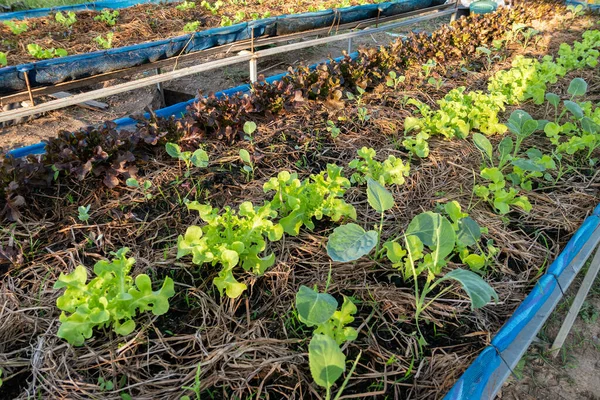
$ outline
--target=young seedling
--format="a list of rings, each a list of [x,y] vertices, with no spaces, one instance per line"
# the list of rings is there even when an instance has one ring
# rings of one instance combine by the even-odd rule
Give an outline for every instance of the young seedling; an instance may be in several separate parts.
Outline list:
[[[359,107],[357,110],[357,116],[359,120],[362,124],[365,124],[371,117],[368,112],[368,109],[364,107]]]
[[[346,358],[340,347],[345,342],[357,339],[358,333],[354,328],[346,326],[354,321],[353,315],[357,312],[357,307],[348,297],[344,296],[344,302],[338,311],[338,301],[328,293],[322,293],[302,285],[296,295],[296,307],[299,320],[308,327],[314,327],[313,336],[309,344],[309,365],[312,377],[317,384],[326,390],[325,400],[330,400],[332,395],[331,388],[346,370]],[[360,358],[360,353],[345,380],[334,399],[338,399],[341,395]]]
[[[438,213],[426,212],[418,215],[412,220],[403,236],[404,248],[398,242],[387,242],[384,247],[387,251],[387,257],[396,265],[402,265],[406,275],[412,275],[415,295],[415,322],[419,338],[420,346],[428,345],[419,327],[420,315],[438,299],[451,290],[452,286],[446,287],[436,293],[435,289],[443,282],[449,280],[455,280],[463,287],[471,302],[472,309],[483,307],[493,298],[497,301],[498,297],[495,291],[477,274],[471,271],[460,269],[453,270],[439,277],[455,250],[457,239],[457,234],[452,224],[448,219]],[[424,272],[428,273],[425,283],[421,285],[418,277]],[[465,232],[470,234],[468,227]]]
[[[201,381],[201,363],[199,363],[196,369],[193,386],[182,386],[183,391],[184,390],[188,390],[193,392],[195,397],[195,400],[202,400],[201,397],[201,390],[202,386]],[[190,396],[185,395],[180,398],[180,400],[191,400]]]
[[[55,21],[62,25],[68,29],[78,21],[74,12],[69,12],[65,15],[61,12],[59,12],[55,14]]]
[[[386,83],[387,86],[392,88],[397,89],[399,85],[405,81],[405,76],[401,75],[399,77],[395,71],[390,71],[387,78]]]
[[[132,188],[141,189],[143,193],[145,198],[149,200],[153,198],[153,196],[149,191],[152,186],[152,182],[148,180],[144,181],[144,182],[141,186],[138,180],[134,178],[129,178],[125,181],[127,186]]]
[[[189,33],[198,31],[199,27],[200,27],[201,23],[200,21],[194,21],[196,22],[191,22],[184,25],[183,30],[185,32]]]
[[[251,121],[248,121],[244,123],[243,130],[245,134],[244,139],[247,140],[253,145],[253,136],[257,128],[257,126],[255,122]]]
[[[109,32],[108,34],[107,32],[106,38],[104,38],[100,35],[94,38],[94,40],[100,47],[104,49],[108,49],[112,48],[112,43],[114,35],[114,33],[113,32]]]
[[[335,139],[341,132],[340,128],[338,128],[334,122],[330,120],[327,121],[327,126],[326,130],[331,134],[331,137]]]
[[[186,166],[186,171],[184,175],[187,179],[190,175],[190,169],[192,165],[199,168],[207,168],[209,159],[207,152],[202,149],[198,149],[193,152],[189,151],[181,151],[180,146],[174,143],[167,143],[165,147],[167,153],[172,157],[183,161]]]
[[[437,65],[436,61],[430,59],[426,62],[428,63],[423,64],[421,69],[424,79],[428,79],[431,74]]]
[[[8,64],[7,59],[6,53],[2,52],[0,52],[0,66],[6,66]]]
[[[176,9],[180,11],[185,11],[183,12],[196,8],[196,3],[191,1],[188,1],[186,0],[175,7]],[[207,2],[202,2],[205,3]]]
[[[87,205],[89,206],[79,206],[78,209],[78,219],[83,222],[87,222],[89,219],[89,212],[91,205]]]
[[[120,14],[117,10],[112,11],[107,9],[103,9],[105,10],[102,10],[100,15],[98,15],[93,19],[96,21],[102,22],[111,27],[115,25]]]
[[[254,179],[254,175],[255,167],[253,163],[250,155],[248,151],[244,149],[240,149],[239,154],[239,156],[241,160],[244,164],[242,170],[246,176],[247,183]]]
[[[200,5],[208,11],[213,15],[217,15],[218,14],[218,10],[224,5],[223,1],[219,0],[212,4],[205,0],[203,0]],[[226,18],[230,21],[232,21],[227,17],[223,17]],[[224,25],[223,24],[223,18],[222,20],[222,26],[226,26]]]
[[[99,377],[98,380],[98,385],[100,389],[100,391],[112,391],[114,387],[114,383],[110,380],[106,380],[102,377]]]
[[[11,30],[12,34],[17,35],[17,36],[27,31],[28,29],[28,24],[25,22],[20,22],[18,23],[14,21],[5,21],[4,24],[5,25]]]

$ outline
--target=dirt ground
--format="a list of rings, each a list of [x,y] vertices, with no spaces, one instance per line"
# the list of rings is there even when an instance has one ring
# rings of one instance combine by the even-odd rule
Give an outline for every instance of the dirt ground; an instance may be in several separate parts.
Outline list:
[[[580,273],[577,280],[570,288],[565,296],[538,335],[538,340],[532,345],[515,370],[515,375],[509,379],[498,398],[512,400],[535,400],[539,399],[550,400],[600,400],[600,278],[597,278],[565,343],[559,354],[554,359],[549,350],[576,294],[584,274]]]
[[[533,344],[499,395],[499,399],[519,400],[540,399],[548,400],[579,399],[600,399],[600,279],[597,279],[588,299],[569,336],[563,350],[556,359],[550,357],[548,351],[580,283],[574,284],[538,336],[539,340]],[[0,148],[9,149],[34,144],[45,138],[55,136],[60,130],[74,130],[90,124],[95,124],[140,112],[147,107],[155,108],[159,103],[156,87],[149,87],[132,92],[99,100],[110,104],[108,111],[96,111],[75,107],[52,112],[27,123],[0,129]],[[247,64],[241,64],[208,73],[200,74],[164,84],[166,89],[195,94],[200,90],[205,93],[224,89],[246,83],[248,79]],[[259,73],[268,76],[285,71],[287,67],[318,62],[329,56],[338,57],[348,46],[344,41],[266,59],[259,62]],[[367,35],[354,42],[354,46],[372,46],[388,43],[396,38],[391,35],[384,33],[371,36]],[[444,18],[411,29],[433,29],[439,24],[448,21]],[[394,33],[406,33],[405,29]],[[125,80],[111,82],[119,83]]]

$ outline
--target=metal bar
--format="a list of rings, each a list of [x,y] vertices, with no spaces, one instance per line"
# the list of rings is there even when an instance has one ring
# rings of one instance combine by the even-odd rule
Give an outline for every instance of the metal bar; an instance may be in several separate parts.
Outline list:
[[[557,335],[550,350],[552,352],[551,356],[555,358],[567,337],[592,286],[598,273],[600,270],[600,251],[597,250],[586,275],[577,294]]]
[[[285,45],[276,48],[263,50],[247,55],[239,55],[224,59],[214,61],[191,67],[133,81],[72,96],[68,98],[51,101],[37,106],[0,113],[0,122],[9,121],[27,116],[71,106],[82,102],[101,98],[155,84],[230,65],[251,60],[305,48],[375,33],[452,14],[455,10],[436,11],[436,12],[416,18],[397,22],[386,25],[338,35]]]
[[[167,68],[180,63],[198,60],[212,55],[224,53],[229,54],[234,53],[251,48],[252,44],[250,40],[245,40],[196,52],[172,57],[167,59],[97,75],[72,81],[60,83],[55,85],[35,88],[31,89],[34,97],[53,93],[57,91],[66,91],[95,84],[101,82],[120,78],[141,72],[158,68]],[[413,11],[379,19],[375,18],[346,24],[338,26],[338,30],[345,30],[362,28],[422,14],[450,8],[455,4],[450,3],[424,9]],[[316,36],[329,33],[331,26],[314,30],[273,37],[269,37],[255,40],[254,45],[258,47],[273,44],[304,38],[308,36]],[[0,105],[8,104],[29,99],[26,91],[0,97]]]

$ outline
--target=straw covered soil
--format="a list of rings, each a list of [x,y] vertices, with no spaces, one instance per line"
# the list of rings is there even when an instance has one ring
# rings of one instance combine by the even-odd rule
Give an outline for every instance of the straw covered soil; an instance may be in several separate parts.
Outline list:
[[[302,72],[296,73],[295,87],[276,109],[272,103],[253,102],[252,118],[258,126],[251,143],[233,128],[199,129],[192,120],[209,111],[201,104],[192,108],[188,121],[141,121],[139,131],[165,134],[136,148],[135,162],[121,164],[128,172],[117,176],[117,183],[96,173],[103,161],[94,161],[94,169],[81,180],[62,172],[46,187],[33,179],[4,190],[4,216],[0,234],[0,367],[3,371],[0,398],[89,398],[180,399],[197,380],[204,399],[324,399],[323,390],[314,383],[308,365],[307,347],[312,330],[298,321],[294,300],[300,285],[325,289],[341,303],[342,295],[351,297],[359,309],[351,325],[358,330],[358,338],[341,346],[350,364],[363,352],[341,398],[432,399],[442,397],[517,307],[538,278],[598,202],[600,191],[600,172],[585,161],[568,158],[573,167],[553,184],[537,184],[526,194],[533,207],[529,214],[515,208],[502,217],[472,194],[482,162],[481,154],[470,140],[430,138],[430,157],[415,158],[402,145],[403,121],[415,112],[406,102],[406,95],[432,105],[453,87],[465,86],[470,90],[486,90],[488,77],[507,67],[518,53],[531,57],[557,53],[560,43],[573,43],[597,21],[592,15],[574,18],[554,3],[531,4],[528,24],[540,30],[539,39],[526,46],[514,41],[504,49],[506,58],[487,66],[485,57],[467,49],[454,58],[446,50],[432,75],[444,83],[439,89],[425,83],[420,64],[439,55],[421,54],[413,62],[403,61],[404,83],[397,89],[370,82],[359,104],[341,97],[313,98],[301,86]],[[414,321],[415,292],[388,260],[365,257],[350,263],[331,262],[325,250],[328,236],[343,221],[317,220],[314,228],[269,244],[266,253],[274,252],[277,261],[262,277],[236,270],[235,277],[249,287],[237,300],[220,296],[212,281],[219,267],[193,265],[189,257],[177,258],[177,238],[192,224],[202,225],[197,213],[186,209],[183,198],[222,208],[248,201],[259,204],[273,196],[263,191],[263,183],[283,170],[296,171],[302,179],[325,170],[328,163],[346,167],[363,146],[375,148],[378,161],[393,155],[412,164],[404,185],[389,187],[396,205],[384,215],[383,240],[400,236],[415,215],[455,200],[487,231],[483,237],[500,249],[484,277],[498,293],[499,301],[474,311],[463,291],[456,285],[422,314],[420,326],[428,345],[420,349]],[[88,268],[124,246],[137,261],[131,274],[148,273],[156,283],[171,276],[176,292],[165,315],[139,314],[135,332],[121,337],[109,328],[99,329],[79,348],[55,336],[59,325],[56,301],[63,291],[51,288],[59,276],[82,264]],[[172,135],[184,149],[194,149],[201,144],[211,158],[207,169],[196,169],[185,179],[185,166],[164,152],[164,136]],[[379,215],[368,204],[364,185],[354,185],[343,198],[357,209],[357,222],[368,229],[379,222]],[[565,98],[570,79],[581,76],[588,82],[590,100],[600,95],[600,75],[596,68],[573,72],[547,88]],[[6,184],[18,174],[34,174],[34,159],[24,166],[5,163],[2,178]],[[150,199],[121,181],[129,173],[152,183]],[[241,98],[216,103],[212,116],[250,106]],[[240,148],[248,149],[256,166],[253,179],[246,179],[238,153]],[[543,133],[530,136],[523,145],[551,153],[552,146]],[[519,106],[536,118],[546,118],[548,108],[528,102]],[[461,30],[470,34],[466,26],[513,14],[503,13],[462,20]],[[88,222],[77,220],[78,206],[90,205]],[[257,99],[274,98],[275,89],[256,89]],[[335,121],[341,132],[336,139],[327,131],[327,121]],[[444,271],[463,266],[459,259],[451,259]],[[370,118],[362,122],[357,115],[365,107]],[[516,107],[510,106],[501,115],[504,122]],[[378,49],[362,49],[364,60]],[[226,120],[231,128],[240,113]],[[473,25],[481,38],[484,25]],[[115,387],[101,386],[101,380],[111,381]],[[495,147],[502,137],[489,137]],[[404,46],[399,42],[380,52]],[[336,68],[323,66],[321,74]]]
[[[57,22],[54,14],[44,17],[27,19],[26,23],[28,27],[27,31],[15,35],[6,24],[0,24],[0,52],[6,53],[8,65],[39,61],[29,53],[27,46],[34,43],[45,49],[65,49],[69,55],[82,54],[107,49],[94,40],[99,36],[105,39],[109,33],[113,33],[112,44],[114,48],[154,41],[189,34],[185,29],[186,25],[198,22],[191,30],[201,31],[221,26],[223,22],[234,23],[275,16],[373,3],[369,1],[349,0],[341,2],[331,0],[319,1],[316,7],[313,1],[300,0],[290,3],[279,0],[248,1],[240,0],[226,0],[215,2],[208,2],[207,6],[201,5],[202,1],[186,2],[195,6],[182,9],[183,2],[156,4],[142,4],[118,10],[115,24],[111,26],[101,20],[95,20],[102,12],[84,11],[75,13],[76,22],[68,27]],[[17,24],[23,23],[15,20]]]

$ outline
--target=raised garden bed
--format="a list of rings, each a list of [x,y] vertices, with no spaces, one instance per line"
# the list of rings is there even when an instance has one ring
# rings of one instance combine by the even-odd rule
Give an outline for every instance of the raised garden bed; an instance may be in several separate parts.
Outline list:
[[[330,390],[356,398],[441,398],[512,312],[598,201],[600,182],[595,165],[598,154],[598,108],[586,101],[597,96],[600,37],[594,16],[573,16],[557,3],[528,3],[526,7],[462,19],[430,35],[416,35],[385,48],[362,49],[356,60],[347,59],[319,67],[316,71],[301,68],[274,85],[258,84],[250,95],[201,99],[184,118],[141,120],[135,132],[116,132],[111,125],[63,134],[47,143],[45,156],[5,160],[0,169],[5,224],[2,228],[2,317],[0,355],[4,381],[0,393],[8,398],[29,396],[83,398],[179,398],[184,395],[218,398],[325,398],[327,379],[315,372],[325,364],[336,382]],[[122,270],[122,265],[95,262],[126,256],[109,254],[125,247],[136,261],[129,275],[147,274],[158,291],[147,305],[133,288],[127,296],[89,303],[121,312],[117,325],[93,326],[109,317],[99,310],[84,309],[71,316],[79,299],[94,298],[95,289],[79,296],[87,275],[107,277],[106,269]],[[319,362],[319,349],[326,349],[333,357]],[[147,288],[146,278],[139,278],[138,289]],[[309,312],[315,300],[321,313]],[[458,282],[470,289],[472,302]]]
[[[140,5],[122,18],[120,13],[130,9],[95,12],[80,12],[81,22],[74,11],[53,13],[38,24],[35,19],[23,21],[4,21],[7,37],[0,42],[7,48],[3,52],[0,47],[0,65],[13,64],[11,53],[17,56],[16,63],[36,61],[30,64],[16,64],[0,69],[0,94],[6,94],[28,88],[24,74],[28,74],[29,86],[50,85],[66,81],[102,74],[234,43],[269,36],[279,36],[325,28],[337,29],[345,24],[394,16],[440,4],[442,0],[400,0],[396,1],[288,15],[270,15],[269,11],[263,12],[258,20],[242,21],[257,17],[257,12],[249,10],[236,12],[237,20],[231,21],[223,14],[225,3],[197,3],[187,2],[162,5]],[[27,41],[28,34],[40,40],[46,40],[45,44]],[[122,33],[123,43],[114,42]],[[35,24],[35,30],[29,30],[29,23]],[[239,9],[244,2],[234,3]],[[217,20],[222,21],[216,25],[210,25]],[[194,20],[190,22],[186,19],[188,15]],[[119,26],[120,19],[126,22]],[[238,9],[227,6],[227,10]],[[78,28],[83,32],[72,32]],[[207,28],[207,23],[214,28]]]

